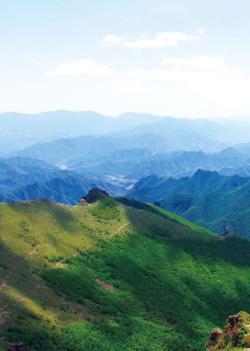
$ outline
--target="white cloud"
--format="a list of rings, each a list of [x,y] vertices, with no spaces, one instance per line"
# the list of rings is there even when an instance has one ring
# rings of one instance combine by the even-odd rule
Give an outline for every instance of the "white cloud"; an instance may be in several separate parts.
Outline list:
[[[116,35],[107,35],[101,40],[101,44],[104,45],[115,45],[120,44],[123,40],[122,38]]]
[[[232,75],[241,75],[240,70],[234,69],[229,66],[224,58],[220,57],[198,56],[197,57],[189,58],[165,57],[162,61],[160,65],[165,66],[169,69],[186,70],[198,71],[202,72],[216,72],[221,74]]]
[[[69,63],[63,63],[57,66],[55,69],[46,71],[46,75],[51,77],[58,76],[75,76],[79,75],[98,76],[110,76],[113,74],[113,70],[109,67],[104,65],[98,64],[95,61],[86,59],[83,59],[78,61]]]
[[[250,78],[247,73],[238,70],[233,67],[229,60],[219,56],[171,57],[164,57],[158,65],[149,67],[143,63],[143,66],[133,66],[127,70],[122,67],[113,71],[108,67],[100,65],[92,61],[84,60],[74,63],[60,65],[48,74],[53,76],[62,74],[73,75],[80,74],[97,75],[90,79],[79,79],[67,81],[63,85],[61,80],[55,79],[51,80],[48,89],[48,100],[52,95],[57,102],[56,108],[60,106],[61,101],[64,101],[64,107],[70,109],[93,109],[109,114],[118,114],[125,110],[144,111],[161,114],[199,117],[204,116],[221,116],[241,114],[250,114],[249,92],[250,88]],[[99,70],[100,66],[109,70],[103,74],[103,69]],[[72,73],[72,67],[67,65],[75,66]],[[103,75],[109,79],[102,79]]]
[[[149,49],[175,46],[178,42],[185,41],[191,41],[200,39],[198,35],[191,35],[181,32],[159,32],[154,35],[149,35],[143,32],[138,38],[129,40],[125,40],[124,38],[114,35],[107,35],[102,39],[101,43],[105,45],[120,45],[123,47],[130,48]]]
[[[183,41],[198,40],[200,36],[194,35],[189,35],[185,33],[179,32],[160,32],[152,36],[144,35],[139,38],[139,39],[131,41],[125,42],[123,44],[124,47],[131,48],[141,48],[146,49],[155,48],[166,47],[175,46],[178,42]]]

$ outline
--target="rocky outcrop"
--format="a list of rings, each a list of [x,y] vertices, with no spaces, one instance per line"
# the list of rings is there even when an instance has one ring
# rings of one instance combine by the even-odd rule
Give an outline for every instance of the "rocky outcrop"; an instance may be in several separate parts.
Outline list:
[[[82,204],[86,204],[93,203],[102,199],[110,197],[109,196],[109,194],[105,191],[98,188],[94,188],[90,190],[87,195],[82,198],[81,197],[80,203]]]
[[[206,348],[213,351],[220,350],[233,350],[237,347],[237,350],[247,350],[250,346],[250,315],[245,312],[241,312],[237,314],[229,316],[226,322],[223,330],[217,328],[213,329],[210,335],[209,339],[209,343]]]

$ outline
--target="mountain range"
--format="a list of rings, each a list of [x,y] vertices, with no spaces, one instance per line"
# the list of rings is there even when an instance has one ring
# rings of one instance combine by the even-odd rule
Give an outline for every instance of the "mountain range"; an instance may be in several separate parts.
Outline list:
[[[4,113],[0,114],[0,145],[1,155],[7,154],[11,152],[25,148],[36,143],[53,141],[62,138],[70,138],[85,135],[102,135],[117,131],[129,129],[144,124],[152,123],[162,118],[148,114],[133,114],[127,113],[115,118],[110,117],[91,111],[74,112],[72,111],[60,110],[45,112],[38,114],[10,113]]]
[[[217,170],[224,174],[239,174],[246,175],[250,174],[250,160],[249,155],[246,151],[247,145],[236,146],[227,148],[215,153],[207,153],[200,151],[169,151],[162,146],[162,141],[157,136],[148,134],[137,137],[131,136],[120,138],[112,136],[99,137],[93,136],[85,136],[77,138],[67,139],[61,139],[54,142],[34,145],[17,153],[16,156],[38,159],[61,168],[71,170],[92,177],[104,177],[110,175],[117,177],[122,176],[133,179],[138,179],[152,174],[152,169],[157,175],[179,177],[185,175],[191,175],[198,169]]]
[[[13,157],[9,158],[4,158],[0,159],[0,202],[11,202],[29,200],[47,199],[67,204],[73,204],[77,203],[82,195],[86,194],[89,190],[95,186],[99,186],[106,190],[111,194],[120,195],[124,194],[127,183],[121,186],[114,181],[106,182],[95,179],[89,179],[81,175],[74,172],[60,169],[57,167],[35,159],[24,157]]]
[[[0,114],[0,351],[169,351],[234,350],[243,350],[250,347],[248,313],[238,311],[250,311],[249,299],[250,255],[250,166],[249,122],[196,120],[129,113],[113,118],[92,112],[55,111],[36,115]],[[224,330],[219,328],[228,315]]]
[[[35,134],[44,130],[48,133],[48,123],[52,123],[50,142],[42,142],[12,153],[10,157],[0,158],[0,201],[7,202],[46,199],[73,205],[77,203],[80,197],[88,192],[90,188],[98,186],[115,196],[127,195],[142,201],[150,201],[211,229],[219,234],[230,231],[249,237],[248,224],[249,226],[248,180],[250,173],[249,143],[242,143],[229,146],[227,138],[231,135],[232,124],[228,123],[227,129],[221,123],[202,120],[178,119],[142,114],[125,114],[113,119],[110,125],[111,118],[90,112],[80,113],[72,113],[65,111],[59,111],[52,113],[45,113],[38,116],[15,115],[15,118],[23,119],[34,128]],[[81,136],[52,140],[59,135],[61,126],[68,137],[74,128],[74,133],[78,132]],[[60,120],[61,115],[62,120],[56,134],[53,126]],[[243,140],[244,135],[239,133],[238,138]],[[81,125],[86,126],[83,133]],[[42,135],[41,140],[47,139]],[[0,122],[5,120],[6,115]]]
[[[66,139],[89,135],[102,136],[111,134],[119,139],[127,138],[139,139],[146,135],[151,135],[161,141],[156,144],[155,147],[159,153],[162,147],[166,150],[181,150],[192,151],[197,150],[215,152],[233,144],[248,142],[250,137],[248,135],[249,125],[248,121],[222,120],[218,122],[201,119],[175,118],[171,117],[154,115],[146,113],[125,113],[114,118],[91,111],[87,111],[77,112],[60,110],[58,111],[51,111],[38,114],[12,113],[4,113],[0,114],[0,156],[9,155],[10,153],[19,151],[34,144],[54,141],[60,139]]]

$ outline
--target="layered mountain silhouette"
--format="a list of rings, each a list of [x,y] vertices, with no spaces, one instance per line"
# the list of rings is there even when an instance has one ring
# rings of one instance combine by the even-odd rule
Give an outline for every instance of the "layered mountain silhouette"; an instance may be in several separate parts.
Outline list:
[[[245,176],[250,175],[250,160],[248,154],[241,149],[234,148],[230,147],[215,153],[207,153],[200,151],[171,151],[171,148],[164,146],[164,139],[158,137],[152,134],[147,135],[129,136],[122,138],[111,136],[100,137],[88,136],[70,139],[56,141],[51,143],[37,144],[22,151],[17,154],[20,157],[27,157],[41,160],[47,163],[80,173],[89,177],[105,177],[109,175],[116,176],[124,176],[131,179],[138,179],[152,174],[152,170],[156,175],[178,177],[186,175],[192,175],[196,170],[201,169],[215,170],[227,175],[239,174]]]

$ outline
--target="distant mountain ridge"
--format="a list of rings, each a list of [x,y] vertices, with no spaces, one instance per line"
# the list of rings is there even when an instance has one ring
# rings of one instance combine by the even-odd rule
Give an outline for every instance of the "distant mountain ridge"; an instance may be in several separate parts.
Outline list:
[[[82,195],[86,194],[91,188],[98,185],[110,192],[112,194],[124,194],[124,189],[115,184],[94,179],[90,179],[78,174],[66,170],[62,170],[54,166],[48,164],[42,161],[30,158],[20,157],[14,157],[10,158],[4,158],[0,159],[0,202],[8,202],[30,200],[37,200],[45,198],[49,200],[53,200],[57,202],[69,204],[76,204]]]
[[[247,140],[247,122],[243,124],[228,121],[228,123],[157,116],[146,114],[129,113],[113,118],[93,112],[54,111],[35,115],[4,114],[0,116],[0,151],[2,142],[4,147],[14,150],[17,146],[23,150],[11,153],[12,157],[0,158],[0,201],[36,200],[44,198],[67,204],[76,204],[83,195],[92,187],[99,186],[113,195],[120,196],[128,194],[144,201],[158,202],[161,206],[212,229],[220,234],[229,231],[234,231],[248,237],[248,181],[250,170],[249,144],[243,142]],[[222,178],[224,174],[230,178]],[[238,141],[242,143],[233,146]],[[204,174],[204,170],[210,171]],[[155,179],[151,176],[155,173]]]
[[[93,111],[71,111],[59,110],[57,111],[50,111],[37,114],[13,113],[12,112],[0,114],[0,155],[9,154],[35,144],[49,142],[64,138],[65,139],[89,135],[107,135],[111,133],[117,138],[121,139],[129,135],[134,138],[149,134],[165,139],[164,148],[179,150],[191,150],[216,151],[230,145],[249,141],[247,131],[250,125],[246,122],[241,123],[232,121],[223,122],[223,121],[218,122],[201,119],[176,118],[172,117],[155,115],[147,113],[125,113],[116,117],[109,117]]]
[[[77,138],[65,139],[58,140],[54,142],[34,145],[18,153],[19,156],[39,159],[45,162],[91,177],[98,177],[113,176],[118,177],[122,176],[133,179],[138,179],[152,174],[152,169],[157,175],[179,177],[186,175],[191,175],[198,169],[206,169],[230,175],[239,173],[245,176],[250,175],[250,158],[247,153],[232,147],[224,149],[219,152],[213,153],[207,153],[200,151],[169,151],[168,147],[164,149],[165,138],[151,134],[136,136],[125,136],[121,139],[114,136],[85,136]]]
[[[102,135],[117,131],[129,129],[141,125],[152,123],[163,118],[163,117],[146,114],[132,114],[128,113],[114,118],[91,111],[83,111],[77,112],[62,110],[34,114],[16,113],[12,112],[0,114],[0,155],[8,154],[15,151],[19,150],[37,143],[41,143],[48,142],[63,138],[70,138],[85,135]]]
[[[199,169],[194,174],[192,177],[172,178],[166,178],[155,175],[143,178],[138,182],[135,185],[130,194],[132,196],[137,197],[140,192],[146,197],[145,201],[152,201],[154,196],[164,196],[173,192],[176,193],[192,193],[192,195],[202,195],[211,193],[212,191],[219,192],[225,192],[234,190],[243,186],[250,182],[250,178],[238,176],[239,175],[229,176],[224,176],[215,171],[210,171]]]
[[[199,170],[191,177],[186,177],[178,179],[170,178],[166,179],[155,176],[148,177],[140,180],[128,195],[132,198],[142,201],[153,202],[166,209],[180,215],[193,222],[206,227],[220,234],[224,234],[230,232],[238,233],[245,237],[250,239],[250,178],[242,177],[237,175],[231,176],[224,176],[214,172]]]

